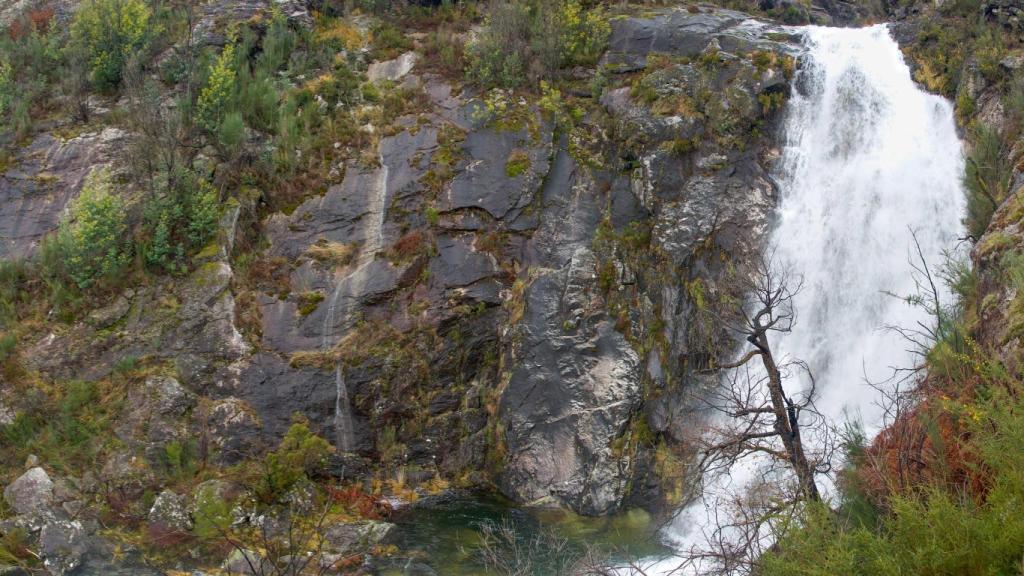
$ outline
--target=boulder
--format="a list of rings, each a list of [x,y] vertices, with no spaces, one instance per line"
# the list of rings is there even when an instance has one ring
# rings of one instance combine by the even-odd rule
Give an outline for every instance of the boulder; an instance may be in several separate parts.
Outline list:
[[[229,575],[257,576],[265,573],[265,571],[269,566],[268,562],[256,551],[245,549],[237,549],[232,551],[221,565],[221,569]]]
[[[8,504],[19,514],[25,515],[38,513],[47,509],[53,502],[54,483],[43,469],[37,466],[28,470],[8,486],[4,491],[4,497]]]
[[[401,79],[412,70],[418,60],[418,54],[415,52],[407,52],[394,59],[385,61],[371,63],[368,68],[367,73],[367,77],[369,81],[374,82],[385,80],[394,82]]]
[[[260,426],[259,419],[248,404],[243,400],[231,397],[216,402],[210,407],[206,422],[209,431],[212,447],[216,449],[216,458],[223,464],[235,463],[252,454],[254,447],[258,445]]]
[[[192,529],[193,522],[189,513],[185,497],[170,490],[163,490],[156,498],[148,513],[148,521],[151,526],[175,532],[186,532]]]
[[[56,520],[45,524],[40,532],[39,543],[39,551],[45,567],[52,576],[61,576],[72,573],[82,564],[83,558],[90,549],[89,539],[86,530],[81,522],[69,520]]]

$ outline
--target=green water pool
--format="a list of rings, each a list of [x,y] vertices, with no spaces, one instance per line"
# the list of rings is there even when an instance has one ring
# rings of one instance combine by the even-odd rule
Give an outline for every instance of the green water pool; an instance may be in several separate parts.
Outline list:
[[[399,553],[377,564],[385,576],[410,575],[466,576],[491,574],[481,559],[482,525],[507,526],[522,550],[532,547],[536,553],[532,573],[536,576],[557,576],[563,572],[566,562],[579,557],[590,547],[613,562],[628,558],[659,556],[669,552],[658,536],[656,523],[648,512],[638,509],[603,518],[583,517],[561,510],[521,508],[495,494],[478,492],[456,492],[426,499],[396,511],[391,521],[397,526],[390,540],[397,546]],[[511,554],[508,539],[500,539],[498,551]],[[563,544],[564,548],[557,550],[553,544]]]

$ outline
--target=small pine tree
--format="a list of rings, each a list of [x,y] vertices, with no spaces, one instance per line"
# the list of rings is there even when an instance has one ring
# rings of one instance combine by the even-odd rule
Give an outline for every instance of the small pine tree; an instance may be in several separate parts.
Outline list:
[[[235,96],[237,77],[235,66],[235,44],[228,44],[211,67],[208,79],[198,98],[198,121],[200,126],[212,134],[216,134],[227,113],[231,110]]]

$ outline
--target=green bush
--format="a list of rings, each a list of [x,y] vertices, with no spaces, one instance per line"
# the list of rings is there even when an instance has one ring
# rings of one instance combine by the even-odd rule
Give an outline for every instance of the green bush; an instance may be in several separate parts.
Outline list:
[[[112,91],[120,85],[125,65],[132,56],[145,48],[153,33],[150,22],[152,12],[144,0],[87,0],[78,8],[71,25],[72,53],[69,57],[84,57],[88,60],[93,84],[100,91]]]
[[[184,271],[187,267],[187,256],[208,243],[214,236],[220,215],[220,206],[217,192],[209,182],[189,170],[181,170],[176,176],[162,195],[152,200],[147,206],[144,219],[148,240],[143,246],[142,253],[148,265],[170,272]]]
[[[526,80],[531,84],[556,77],[562,68],[575,65],[591,64],[597,61],[607,42],[610,26],[604,13],[600,8],[585,9],[575,0],[530,0],[523,2],[500,0],[492,6],[488,20],[475,41],[468,48],[468,76],[483,87],[516,88]]]
[[[112,176],[107,168],[101,168],[90,173],[78,198],[73,201],[67,214],[60,224],[56,234],[46,240],[43,252],[44,275],[54,280],[70,279],[79,290],[87,290],[99,282],[116,278],[131,261],[131,247],[127,239],[128,226],[125,217],[125,205],[113,188]]]
[[[376,59],[389,59],[394,58],[404,52],[412,49],[413,45],[411,40],[404,32],[387,22],[382,22],[374,27],[371,33],[372,43]]]
[[[269,453],[264,460],[264,472],[257,489],[257,494],[261,501],[268,504],[275,502],[295,486],[310,476],[320,471],[333,449],[328,442],[312,433],[304,421],[292,424],[276,451]]]
[[[229,112],[222,121],[218,130],[218,141],[221,151],[230,159],[234,159],[238,154],[245,139],[245,125],[241,112]]]
[[[257,61],[257,70],[271,74],[275,73],[287,64],[297,43],[297,37],[288,25],[286,17],[280,11],[275,11],[261,45],[262,50]]]
[[[64,39],[58,28],[49,22],[53,11],[35,10],[21,15],[4,27],[6,33],[0,35],[0,129],[9,130],[18,138],[26,137],[30,133],[32,125],[31,111],[53,95],[53,89],[60,77],[63,57],[60,47]]]
[[[219,497],[215,490],[210,486],[203,486],[199,491],[196,497],[196,509],[193,515],[194,519],[193,533],[202,541],[210,541],[227,533],[233,521],[230,504]]]
[[[278,120],[278,108],[280,104],[280,97],[271,76],[266,72],[257,71],[255,75],[243,74],[240,80],[241,85],[238,98],[238,106],[247,125],[264,132],[273,132]]]
[[[967,158],[964,182],[967,194],[967,215],[965,219],[969,234],[976,239],[980,238],[987,228],[993,214],[1008,194],[1012,177],[1012,166],[1009,161],[1001,135],[995,129],[981,125],[974,130],[973,147]]]
[[[2,260],[0,264],[0,329],[7,329],[17,321],[18,315],[19,298],[25,278],[25,266],[19,261]]]
[[[843,509],[832,511],[821,505],[810,506],[784,530],[777,546],[762,558],[759,574],[766,576],[835,575],[893,576],[917,575],[940,576],[983,576],[1020,573],[1024,536],[1024,514],[1020,514],[1024,493],[1024,417],[1021,386],[1002,374],[984,380],[991,383],[978,392],[976,400],[962,402],[946,399],[942,410],[956,416],[965,429],[962,437],[953,441],[963,442],[959,454],[976,456],[979,461],[964,464],[986,479],[984,489],[960,484],[918,486],[916,492],[895,495],[883,516],[859,522]],[[999,372],[998,367],[989,367],[984,370]]]
[[[177,480],[191,477],[195,475],[197,468],[198,451],[194,439],[185,442],[173,441],[165,445],[161,459],[161,463],[168,478]]]
[[[0,60],[0,118],[9,110],[14,99],[14,77],[11,65],[7,60]]]

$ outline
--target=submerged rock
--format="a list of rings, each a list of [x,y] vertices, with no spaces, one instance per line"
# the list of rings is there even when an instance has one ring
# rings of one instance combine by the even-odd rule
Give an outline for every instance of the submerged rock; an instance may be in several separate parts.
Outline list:
[[[370,521],[336,524],[327,528],[323,535],[325,543],[325,550],[329,552],[339,554],[344,556],[369,551],[372,547],[385,541],[394,528],[392,524],[386,522]]]

